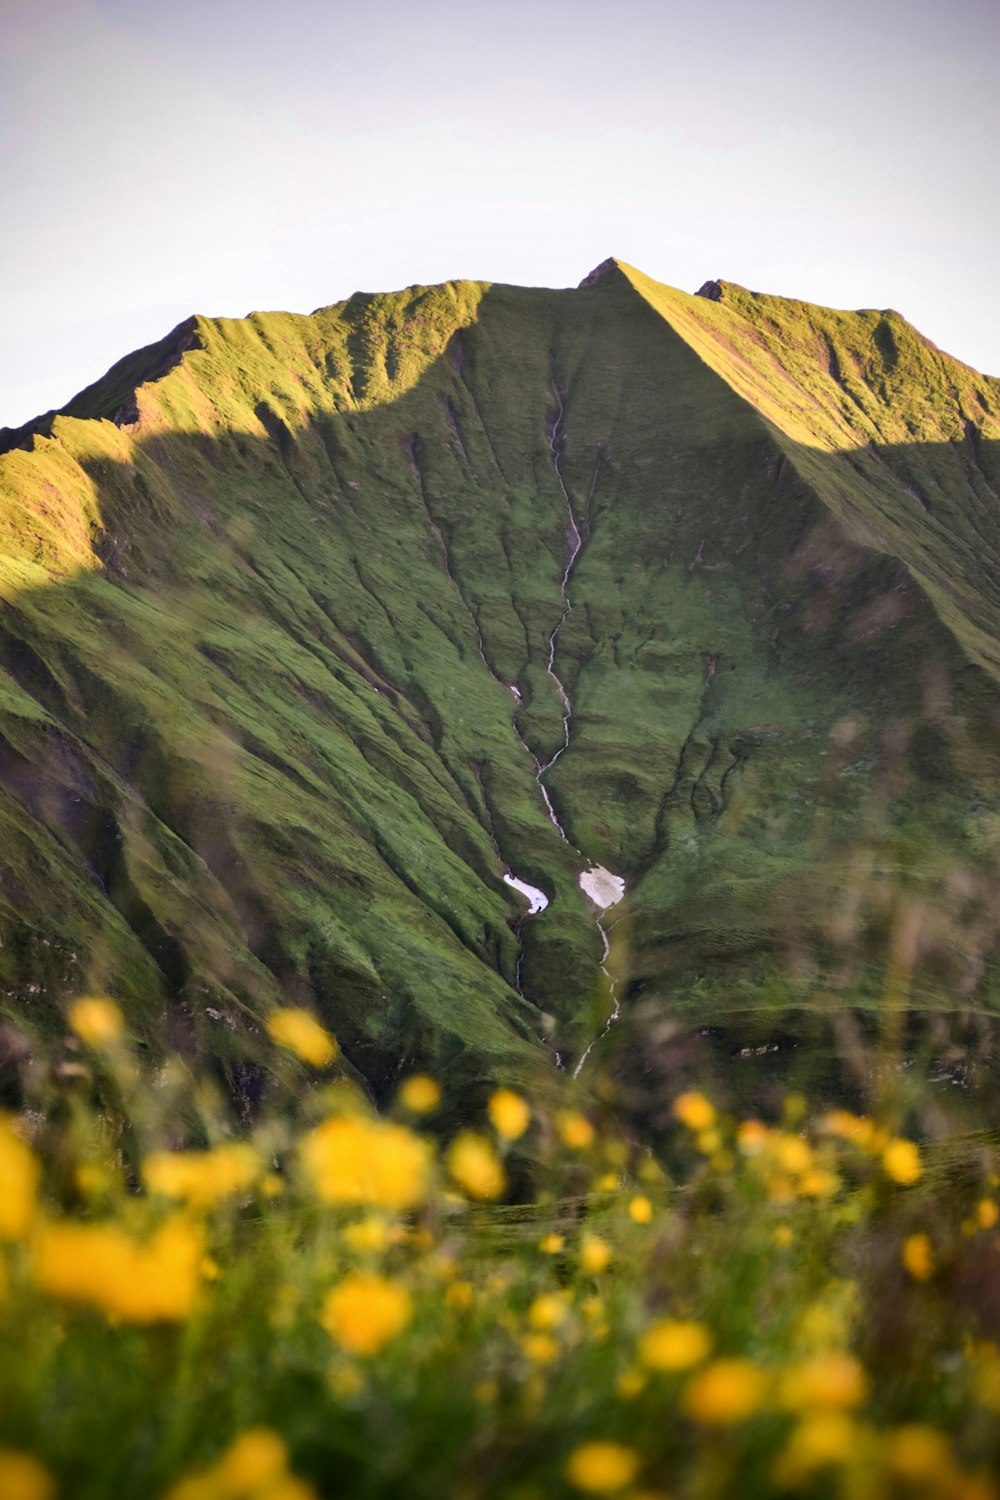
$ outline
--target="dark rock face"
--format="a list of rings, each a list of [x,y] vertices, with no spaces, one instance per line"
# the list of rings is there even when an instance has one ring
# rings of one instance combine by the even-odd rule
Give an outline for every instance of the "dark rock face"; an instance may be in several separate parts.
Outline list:
[[[706,280],[694,295],[713,301],[719,302],[723,300],[723,290],[722,286],[718,280]]]

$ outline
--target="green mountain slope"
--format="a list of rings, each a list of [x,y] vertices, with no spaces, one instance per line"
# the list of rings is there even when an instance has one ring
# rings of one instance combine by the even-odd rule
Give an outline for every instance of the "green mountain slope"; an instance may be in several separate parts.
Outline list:
[[[894,984],[921,1007],[992,1012],[996,983],[991,899],[1000,851],[1000,781],[996,721],[1000,386],[939,353],[894,313],[836,313],[716,284],[692,298],[610,261],[574,292],[458,284],[352,299],[312,315],[193,321],[123,363],[0,458],[0,734],[0,969],[8,1008],[52,1027],[62,993],[101,986],[123,996],[147,1041],[252,1058],[261,1015],[283,998],[314,1005],[338,1035],[348,1061],[379,1092],[405,1063],[473,1079],[489,1072],[538,1082],[579,1059],[616,1004],[625,1049],[648,1060],[687,1015],[703,1025],[843,996],[878,1007]],[[577,881],[592,862],[625,878],[627,897],[599,918]],[[529,918],[505,870],[545,892],[549,905]],[[917,903],[919,936],[900,958],[904,917]]]

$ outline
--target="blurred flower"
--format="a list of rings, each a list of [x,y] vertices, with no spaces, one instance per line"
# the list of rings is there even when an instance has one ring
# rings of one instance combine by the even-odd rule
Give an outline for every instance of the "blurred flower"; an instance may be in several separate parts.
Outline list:
[[[343,1238],[348,1247],[358,1253],[382,1253],[389,1245],[389,1227],[385,1219],[372,1216],[344,1227]]]
[[[366,1357],[377,1353],[406,1327],[412,1315],[412,1304],[409,1290],[399,1282],[367,1273],[352,1273],[343,1279],[326,1297],[319,1320],[333,1341],[349,1353]]]
[[[979,1228],[986,1230],[994,1228],[1000,1218],[1000,1209],[995,1201],[991,1199],[983,1199],[977,1204],[976,1217]]]
[[[628,1207],[629,1216],[636,1224],[646,1225],[651,1222],[653,1214],[652,1205],[649,1199],[643,1195],[636,1195],[630,1201]]]
[[[56,1485],[46,1469],[31,1455],[10,1448],[0,1448],[0,1500],[54,1500],[56,1493]]]
[[[740,1357],[716,1360],[701,1372],[688,1384],[683,1397],[683,1407],[687,1414],[701,1424],[722,1426],[739,1424],[753,1415],[763,1404],[769,1385],[768,1376],[748,1360]]]
[[[261,1427],[249,1429],[237,1437],[215,1464],[180,1482],[171,1488],[163,1500],[316,1500],[316,1493],[311,1485],[289,1472],[287,1449],[282,1439],[270,1429]]]
[[[452,1177],[469,1197],[482,1201],[493,1201],[502,1196],[506,1186],[506,1181],[503,1169],[489,1141],[476,1133],[464,1130],[452,1142],[447,1154],[447,1166]]]
[[[535,1330],[550,1331],[560,1326],[565,1322],[568,1315],[567,1298],[565,1292],[542,1293],[534,1299],[528,1310],[528,1322]]]
[[[538,1332],[527,1335],[521,1342],[521,1348],[525,1357],[534,1364],[547,1365],[553,1363],[558,1356],[559,1347],[555,1339],[549,1333]]]
[[[761,1122],[755,1119],[751,1119],[741,1122],[737,1130],[737,1143],[739,1151],[747,1157],[754,1157],[760,1155],[766,1147],[770,1136],[768,1128]]]
[[[567,1479],[576,1488],[588,1494],[610,1494],[621,1490],[632,1483],[639,1469],[639,1457],[634,1449],[613,1441],[595,1441],[580,1445],[569,1455],[565,1470]]]
[[[497,1134],[505,1140],[514,1141],[521,1137],[529,1125],[531,1113],[528,1103],[520,1096],[507,1088],[501,1088],[493,1093],[488,1102],[488,1112],[490,1120]]]
[[[105,1047],[115,1042],[123,1034],[124,1020],[121,1010],[112,1000],[102,997],[83,997],[72,1003],[68,1010],[68,1022],[75,1034],[88,1045],[95,1048]]]
[[[931,1241],[927,1233],[914,1233],[904,1241],[901,1254],[902,1263],[913,1280],[924,1281],[930,1278],[934,1269],[934,1255]]]
[[[814,1407],[849,1408],[859,1405],[865,1398],[867,1391],[867,1380],[864,1370],[855,1358],[845,1351],[831,1351],[792,1366],[783,1373],[780,1383],[780,1403],[791,1411]]]
[[[0,1240],[16,1241],[24,1237],[34,1217],[37,1188],[40,1170],[37,1159],[27,1144],[19,1136],[9,1118],[0,1114]]]
[[[688,1091],[678,1096],[673,1102],[672,1109],[673,1116],[691,1130],[697,1132],[705,1131],[711,1128],[717,1118],[715,1108],[705,1095],[697,1091]]]
[[[552,1255],[560,1253],[564,1249],[565,1243],[565,1237],[557,1233],[549,1233],[542,1238],[539,1242],[539,1248],[543,1253]]]
[[[195,1207],[206,1208],[231,1195],[248,1189],[260,1174],[261,1163],[252,1147],[243,1142],[233,1142],[202,1152],[156,1152],[147,1157],[142,1166],[143,1179],[148,1189],[165,1197],[185,1201]]]
[[[131,1322],[143,1323],[186,1318],[192,1310],[201,1282],[201,1266],[204,1254],[202,1230],[183,1218],[168,1220],[145,1242],[137,1242],[115,1224],[48,1223],[40,1227],[32,1241],[32,1269],[35,1283],[47,1293],[58,1298],[97,1306],[111,1317]]]
[[[841,1464],[855,1453],[858,1437],[858,1428],[852,1418],[840,1411],[830,1410],[808,1415],[794,1430],[774,1466],[773,1477],[780,1488],[795,1488],[809,1481],[816,1472],[824,1468]]]
[[[933,1483],[952,1480],[955,1468],[950,1446],[944,1434],[932,1428],[919,1424],[907,1424],[884,1436],[886,1465],[895,1474],[928,1489]]]
[[[921,1164],[919,1150],[912,1141],[902,1138],[894,1138],[887,1143],[882,1155],[882,1163],[885,1171],[892,1180],[902,1185],[910,1185],[918,1180],[921,1175]]]
[[[427,1143],[401,1124],[345,1115],[331,1117],[309,1133],[300,1144],[300,1157],[319,1198],[331,1204],[365,1204],[400,1211],[415,1207],[425,1199],[429,1187],[430,1149]]]
[[[648,1368],[659,1371],[678,1371],[687,1369],[707,1358],[711,1345],[709,1333],[699,1322],[662,1320],[650,1326],[640,1339],[637,1352],[640,1362]]]
[[[421,1115],[432,1113],[439,1107],[442,1096],[440,1087],[434,1079],[426,1075],[418,1074],[406,1079],[400,1087],[397,1098],[401,1107],[413,1114]]]
[[[596,1235],[585,1233],[581,1241],[580,1256],[581,1267],[589,1274],[598,1274],[604,1271],[612,1261],[612,1250],[607,1241]]]
[[[574,1150],[582,1150],[588,1148],[596,1138],[594,1128],[585,1116],[576,1111],[559,1111],[557,1118],[557,1124],[560,1137],[566,1146]]]
[[[272,1011],[266,1021],[267,1030],[274,1041],[291,1051],[303,1061],[317,1068],[325,1068],[338,1056],[339,1050],[335,1041],[308,1011],[296,1008],[283,1008]]]

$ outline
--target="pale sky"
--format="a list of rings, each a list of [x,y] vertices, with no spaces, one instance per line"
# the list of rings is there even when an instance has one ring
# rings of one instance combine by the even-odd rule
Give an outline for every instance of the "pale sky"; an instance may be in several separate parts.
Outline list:
[[[1000,0],[505,0],[363,0],[0,0],[0,425],[15,425],[68,399],[129,350],[160,337],[190,312],[238,316],[259,308],[308,312],[352,294],[462,277],[534,285],[571,286],[611,253],[664,282],[692,291],[711,276],[839,307],[895,307],[942,347],[987,373],[1000,374],[1000,207]]]

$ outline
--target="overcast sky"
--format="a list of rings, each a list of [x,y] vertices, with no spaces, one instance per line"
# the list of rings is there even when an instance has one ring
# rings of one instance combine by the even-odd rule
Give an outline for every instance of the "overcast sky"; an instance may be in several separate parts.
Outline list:
[[[944,348],[988,373],[1000,374],[1000,209],[1000,0],[495,0],[324,0],[0,0],[0,424],[14,425],[65,401],[127,351],[159,337],[190,312],[238,316],[258,307],[308,311],[352,294],[460,277],[538,285],[570,286],[610,253],[689,291],[711,276],[838,307],[895,307]]]

